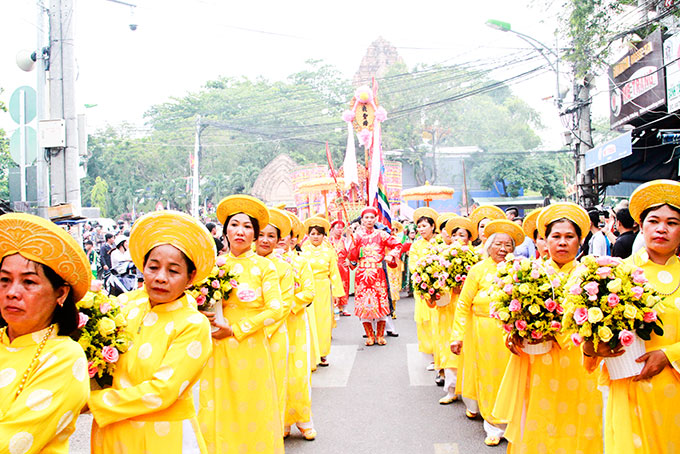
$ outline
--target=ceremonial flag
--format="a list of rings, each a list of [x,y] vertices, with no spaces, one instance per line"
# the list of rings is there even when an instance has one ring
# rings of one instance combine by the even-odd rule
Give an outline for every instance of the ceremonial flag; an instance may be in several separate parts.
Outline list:
[[[378,212],[378,221],[390,228],[392,219],[389,201],[387,194],[385,183],[385,170],[382,153],[380,133],[381,125],[377,120],[374,124],[374,130],[373,151],[371,161],[371,165],[369,191],[369,206],[375,207]]]
[[[352,183],[353,183],[359,186],[359,181],[357,169],[357,163],[353,127],[351,122],[347,122],[348,134],[346,152],[343,165],[344,173],[345,188],[349,188]]]

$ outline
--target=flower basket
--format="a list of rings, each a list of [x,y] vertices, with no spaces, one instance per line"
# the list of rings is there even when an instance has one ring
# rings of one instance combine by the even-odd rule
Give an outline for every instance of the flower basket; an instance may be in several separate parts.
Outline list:
[[[572,341],[576,346],[585,341],[592,342],[596,351],[600,342],[605,342],[612,350],[620,344],[627,350],[632,347],[638,337],[642,340],[650,340],[652,333],[663,336],[662,321],[658,318],[656,307],[661,300],[657,292],[649,285],[642,269],[612,257],[596,257],[586,256],[565,287],[569,290],[565,297],[565,312],[563,322],[566,332],[571,334]],[[636,358],[645,352],[643,347],[641,353]]]
[[[427,254],[417,262],[413,270],[412,276],[414,287],[414,292],[425,301],[430,308],[436,307],[438,301],[448,293],[450,298],[450,288],[447,283],[449,276],[447,269],[449,264],[440,254],[440,249],[432,245]]]
[[[215,313],[216,320],[221,323],[225,322],[222,311],[222,303],[223,299],[227,299],[232,290],[238,286],[235,273],[230,270],[225,257],[221,256],[217,258],[216,265],[213,269],[210,275],[201,281],[196,283],[189,289],[188,293],[196,299],[197,307],[200,311]],[[211,331],[216,332],[219,328],[213,327]]]
[[[543,354],[547,346],[537,347],[544,339],[559,333],[562,327],[562,315],[564,311],[562,306],[559,302],[561,299],[562,279],[552,267],[539,260],[530,260],[526,258],[515,258],[512,254],[508,254],[505,261],[498,264],[491,304],[491,316],[499,320],[502,328],[509,336],[518,336],[525,341],[526,348],[522,348],[529,354]],[[529,350],[538,352],[540,353],[530,353]]]
[[[523,339],[522,347],[521,347],[524,352],[529,355],[540,355],[548,353],[552,348],[553,344],[552,340],[543,341],[538,343],[532,343],[527,339]]]
[[[642,370],[645,364],[636,362],[636,359],[645,354],[646,350],[644,342],[641,338],[636,335],[632,343],[626,347],[623,355],[616,357],[606,357],[604,358],[609,374],[611,380],[617,380],[637,376]]]
[[[435,300],[435,305],[438,307],[444,307],[451,303],[451,293],[449,292],[444,292],[441,295],[440,299]]]

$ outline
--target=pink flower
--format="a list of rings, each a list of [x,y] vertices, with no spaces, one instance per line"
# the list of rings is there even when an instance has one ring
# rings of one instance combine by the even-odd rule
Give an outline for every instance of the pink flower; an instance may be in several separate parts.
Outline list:
[[[604,279],[610,276],[612,269],[609,267],[601,267],[596,270],[596,275],[602,279]]]
[[[556,321],[552,321],[550,327],[551,325],[551,328],[556,330],[560,330],[562,326],[560,322]]]
[[[106,302],[101,303],[100,308],[100,312],[103,314],[105,314],[111,310],[111,306],[110,303],[105,301]]]
[[[556,307],[556,312],[560,315],[562,315],[564,312],[564,310],[562,306],[558,304],[557,309]]]
[[[519,330],[521,331],[526,330],[527,326],[528,326],[526,321],[522,320],[517,320],[515,323],[515,327]]]
[[[502,326],[503,330],[507,333],[511,333],[513,329],[513,325],[511,324],[503,324]]]
[[[90,317],[80,311],[78,314],[78,323],[77,327],[78,329],[82,329],[87,323]]]
[[[580,295],[582,292],[582,288],[580,287],[581,286],[577,284],[575,285],[574,285],[570,288],[569,293],[573,295]]]
[[[216,260],[216,264],[219,268],[220,267],[225,265],[227,261],[225,256],[218,256]]]
[[[574,333],[571,335],[571,339],[573,343],[577,346],[579,346],[583,343],[583,339],[580,334],[576,333]]]
[[[609,294],[607,299],[609,308],[610,307],[613,307],[619,304],[620,299],[618,295],[614,293],[610,293],[612,294]]]
[[[342,117],[343,121],[348,122],[352,122],[355,118],[355,114],[353,111],[349,110],[345,110],[342,115]]]
[[[520,310],[521,309],[521,305],[519,301],[520,300],[514,299],[510,302],[509,306],[509,310],[512,312],[516,312]]]
[[[520,271],[521,270],[521,266],[519,262],[520,261],[515,261],[513,265],[513,269],[516,271]]]
[[[205,295],[200,295],[196,298],[197,304],[198,306],[202,306],[206,301],[207,299]]]
[[[430,288],[428,291],[429,294],[432,295],[434,294],[434,289]]]
[[[471,269],[471,265],[466,265],[465,267],[466,271],[469,271]]]
[[[558,305],[554,300],[550,299],[549,299],[545,301],[545,306],[548,311],[552,312],[556,309]]]
[[[584,285],[583,288],[586,291],[589,296],[595,296],[598,294],[599,290],[599,285],[597,282],[593,282],[591,281]]]
[[[631,293],[632,293],[634,298],[639,300],[644,292],[644,290],[642,287],[636,286],[631,288]]]
[[[551,267],[547,267],[546,272],[547,275],[553,275],[555,272],[555,270]]]
[[[97,373],[98,371],[98,367],[95,365],[94,365],[92,361],[88,362],[88,372],[89,378],[93,378]]]
[[[218,272],[218,277],[220,278],[224,277],[224,276],[226,273],[227,272],[223,269],[219,269]]]
[[[462,276],[462,281],[465,282],[467,276],[465,275]]]
[[[216,289],[220,288],[220,284],[218,280],[213,280],[211,283],[211,287],[215,289]]]
[[[208,288],[204,287],[202,287],[201,290],[200,289],[202,295],[207,295],[209,292]]]
[[[586,309],[582,307],[575,309],[573,317],[575,321],[578,325],[581,325],[587,321],[588,317],[588,313]]]
[[[648,280],[644,275],[644,271],[639,268],[633,271],[633,282],[636,284],[640,285],[644,284],[648,282]]]
[[[543,335],[544,334],[536,330],[533,330],[531,333],[531,337],[534,339],[539,340],[537,339],[542,339]]]
[[[455,279],[456,282],[461,282],[462,280],[462,279],[461,275],[456,275],[454,279]]]
[[[561,283],[559,279],[556,278],[551,281],[552,286],[555,288],[556,288],[560,287]]]
[[[626,347],[631,345],[633,343],[634,339],[634,334],[631,332],[627,330],[622,330],[619,334],[619,341],[620,339],[622,345]]]
[[[596,259],[596,263],[601,267],[604,267],[612,265],[616,265],[618,262],[614,260],[610,259],[612,258],[608,256],[600,256]]]
[[[645,312],[643,318],[644,322],[649,323],[653,322],[657,320],[657,315],[656,311],[652,311]]]
[[[116,363],[119,358],[119,353],[117,349],[113,347],[109,346],[106,346],[102,348],[102,356],[105,361],[109,363]]]
[[[533,279],[538,279],[540,276],[540,271],[536,269],[535,269],[531,271],[530,276]]]
[[[238,283],[235,279],[231,279],[229,282],[229,284],[233,287],[231,288],[236,288],[238,287]]]
[[[90,291],[94,293],[100,292],[102,289],[103,285],[103,281],[101,280],[92,280],[90,286]]]
[[[427,290],[427,285],[424,283],[423,283],[419,286],[422,288],[420,289]]]
[[[512,294],[513,286],[510,284],[508,284],[504,286],[503,291],[510,295]]]

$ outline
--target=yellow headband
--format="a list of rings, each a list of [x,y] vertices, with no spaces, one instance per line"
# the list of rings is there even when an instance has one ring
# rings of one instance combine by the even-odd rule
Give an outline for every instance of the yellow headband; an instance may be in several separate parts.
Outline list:
[[[454,229],[458,228],[462,228],[466,230],[470,233],[470,241],[474,241],[477,237],[477,230],[475,226],[470,219],[460,216],[455,216],[448,220],[445,228],[448,234],[451,236]]]
[[[547,225],[559,219],[566,218],[578,225],[581,231],[581,241],[585,237],[590,230],[591,223],[587,212],[580,206],[570,202],[560,202],[548,206],[542,209],[537,221],[536,220],[540,238],[545,238]]]
[[[496,219],[489,222],[485,227],[485,237],[490,238],[492,234],[500,233],[504,233],[509,235],[515,243],[516,247],[523,243],[525,236],[521,227],[512,221],[505,219]]]
[[[285,212],[279,209],[275,208],[269,208],[269,223],[279,229],[281,238],[283,238],[289,235],[291,231],[292,225],[291,219],[289,217]]]
[[[473,223],[476,228],[482,219],[487,218],[491,220],[502,219],[507,219],[505,213],[498,207],[494,205],[480,205],[471,212],[469,218]],[[486,237],[490,236],[485,233]]]
[[[214,239],[203,224],[187,214],[168,210],[149,213],[137,220],[134,224],[130,235],[129,248],[131,257],[135,265],[140,271],[144,269],[144,258],[148,252],[160,245],[169,244],[184,253],[193,263],[196,268],[196,275],[193,282],[200,282],[208,276],[214,267],[216,259],[216,251]]]
[[[669,180],[654,180],[639,186],[633,193],[630,198],[629,207],[629,211],[634,220],[640,224],[640,216],[646,209],[667,204],[680,210],[680,182]]]
[[[71,286],[76,303],[86,294],[90,287],[91,273],[89,262],[83,250],[68,232],[55,224],[37,216],[21,213],[11,213],[0,216],[0,259],[17,253],[25,258],[49,267],[67,283]]]
[[[225,198],[218,204],[217,211],[217,217],[221,224],[225,225],[226,221],[228,217],[238,213],[243,213],[258,220],[259,228],[264,228],[269,222],[269,212],[266,206],[257,198],[246,195],[233,195]]]
[[[525,235],[529,237],[534,241],[534,231],[537,230],[537,224],[538,218],[542,211],[542,208],[538,208],[527,215],[526,216],[523,221],[522,227],[525,233]]]

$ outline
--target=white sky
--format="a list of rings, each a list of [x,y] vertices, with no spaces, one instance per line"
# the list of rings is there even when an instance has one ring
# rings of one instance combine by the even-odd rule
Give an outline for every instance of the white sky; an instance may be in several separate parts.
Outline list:
[[[242,76],[281,79],[303,68],[305,59],[318,58],[336,66],[349,78],[354,74],[369,44],[381,35],[394,44],[409,67],[419,63],[439,63],[458,57],[453,61],[465,61],[480,53],[504,53],[528,46],[516,36],[487,28],[484,23],[489,17],[510,22],[514,29],[532,36],[548,45],[554,45],[554,19],[527,5],[541,3],[530,0],[488,0],[484,2],[463,2],[447,0],[344,2],[297,0],[255,0],[240,2],[217,0],[127,0],[138,5],[132,18],[131,8],[104,0],[76,0],[76,49],[78,61],[77,103],[80,113],[87,113],[90,130],[124,121],[142,125],[142,114],[152,105],[200,88],[206,81],[222,76]],[[0,86],[5,89],[1,99],[7,102],[13,90],[20,85],[35,85],[36,74],[22,72],[13,61],[18,49],[36,49],[37,0],[3,0],[0,6],[0,43]],[[541,133],[545,148],[559,147],[561,128],[553,102],[542,100],[554,94],[555,73],[548,73],[533,80],[513,87],[514,92],[541,113],[546,130]],[[605,86],[603,93],[595,98],[595,113],[605,114],[608,103]],[[11,133],[13,124],[8,114],[0,114],[0,125]],[[130,22],[138,23],[137,31],[129,31]],[[85,110],[85,103],[98,106]],[[271,32],[261,34],[243,29]],[[561,84],[571,85],[564,77]]]

